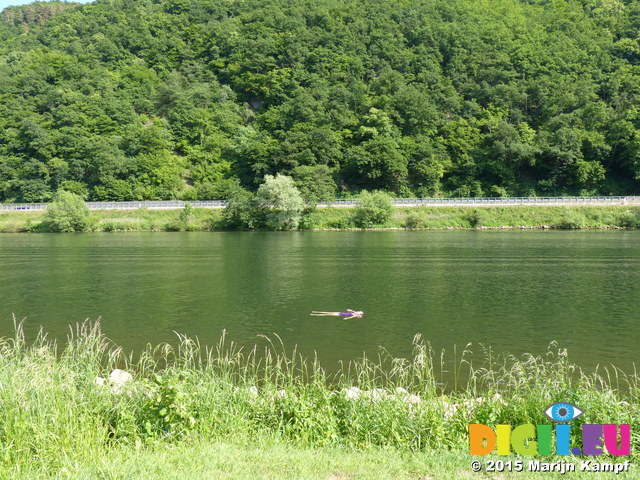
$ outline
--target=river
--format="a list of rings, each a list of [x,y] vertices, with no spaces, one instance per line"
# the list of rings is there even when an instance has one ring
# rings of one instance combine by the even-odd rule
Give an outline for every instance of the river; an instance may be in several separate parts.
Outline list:
[[[140,351],[147,343],[176,342],[175,332],[198,338],[203,345],[214,345],[225,328],[229,338],[247,346],[263,340],[258,335],[279,335],[288,350],[296,344],[304,356],[316,354],[326,366],[377,353],[383,345],[393,357],[410,355],[412,337],[419,332],[436,350],[445,349],[450,360],[455,345],[459,352],[470,342],[475,353],[488,346],[495,352],[544,354],[552,340],[569,350],[569,360],[587,369],[612,363],[628,371],[636,359],[640,328],[640,231],[385,231],[377,232],[260,232],[162,233],[0,234],[0,336],[13,335],[13,316],[24,318],[27,335],[32,339],[41,326],[61,343],[70,324],[100,317],[105,335],[128,351]],[[347,308],[365,310],[365,318],[349,320],[309,316],[312,310],[343,310]]]

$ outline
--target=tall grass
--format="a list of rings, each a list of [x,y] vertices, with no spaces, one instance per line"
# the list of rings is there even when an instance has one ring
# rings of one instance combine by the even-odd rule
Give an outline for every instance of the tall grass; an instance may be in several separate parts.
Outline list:
[[[294,347],[288,351],[277,336],[265,338],[262,347],[244,348],[231,341],[223,333],[218,344],[210,348],[179,334],[177,345],[149,346],[136,358],[106,340],[98,323],[85,322],[70,330],[66,344],[61,348],[42,331],[30,344],[25,340],[22,325],[17,323],[15,337],[0,339],[0,478],[26,474],[34,469],[56,471],[75,462],[94,461],[113,450],[189,441],[193,439],[270,439],[293,442],[304,447],[343,446],[354,448],[388,446],[407,451],[442,449],[465,450],[469,423],[497,424],[548,423],[542,411],[553,401],[576,403],[585,413],[576,423],[630,423],[634,433],[632,451],[640,446],[638,406],[640,387],[638,372],[623,373],[613,367],[587,374],[568,362],[566,351],[552,344],[546,357],[495,356],[488,350],[479,365],[473,364],[468,346],[454,362],[454,384],[442,385],[446,354],[434,351],[417,335],[411,358],[392,358],[384,349],[376,359],[365,358],[345,364],[336,372],[327,372],[315,358],[306,358]],[[100,386],[95,377],[106,378],[115,367],[131,372],[134,378],[120,389],[108,381]]]
[[[619,228],[632,229],[640,228],[640,208],[632,206],[540,206],[474,207],[439,207],[420,206],[395,208],[393,215],[379,224],[358,222],[358,208],[324,208],[310,209],[301,220],[301,229],[351,229],[367,225],[373,228],[413,229],[468,229],[491,228],[542,228],[565,229]],[[195,208],[188,210],[154,210],[142,209],[126,211],[94,211],[90,217],[88,230],[113,232],[128,231],[200,231],[223,230],[228,228],[222,217],[222,210],[214,210]],[[48,224],[42,221],[42,212],[8,212],[0,214],[0,232],[47,232]]]

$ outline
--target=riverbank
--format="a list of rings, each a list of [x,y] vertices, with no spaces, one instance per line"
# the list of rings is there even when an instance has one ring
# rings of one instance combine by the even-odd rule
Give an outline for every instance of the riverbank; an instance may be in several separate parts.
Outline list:
[[[376,227],[378,229],[554,229],[612,229],[640,227],[640,207],[630,206],[574,206],[570,207],[550,206],[517,206],[473,208],[465,207],[419,207],[396,208],[390,220]],[[191,209],[185,217],[183,209],[173,210],[157,210],[139,209],[135,210],[108,210],[91,212],[88,231],[106,232],[117,231],[217,231],[226,229],[221,210],[201,209]],[[357,207],[347,208],[318,208],[306,213],[301,220],[301,230],[333,230],[356,229],[354,219]],[[2,212],[0,216],[0,233],[35,232],[46,232],[50,230],[43,218],[44,212]]]
[[[59,349],[42,335],[32,343],[26,341],[19,325],[14,339],[0,339],[0,421],[4,450],[0,460],[0,478],[158,478],[170,469],[179,478],[386,478],[386,473],[395,472],[395,478],[459,478],[469,474],[468,423],[501,424],[549,424],[544,412],[553,401],[571,402],[586,412],[571,424],[593,423],[631,424],[631,432],[639,431],[640,377],[611,370],[584,374],[568,361],[567,352],[552,345],[546,357],[486,357],[483,365],[472,365],[465,354],[453,364],[462,380],[457,386],[441,384],[437,372],[442,358],[417,336],[411,358],[392,359],[383,351],[379,360],[355,360],[331,375],[314,360],[306,360],[277,341],[265,340],[260,348],[242,349],[222,336],[217,346],[208,349],[183,336],[175,345],[150,346],[135,360],[104,338],[98,324],[85,323],[77,327],[66,344]],[[632,434],[631,452],[638,452],[640,439]],[[573,428],[574,441],[581,442]],[[616,461],[606,455],[601,461]]]

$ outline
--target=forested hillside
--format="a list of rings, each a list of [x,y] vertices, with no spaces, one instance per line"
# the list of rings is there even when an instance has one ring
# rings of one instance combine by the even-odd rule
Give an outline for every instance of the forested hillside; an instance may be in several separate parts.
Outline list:
[[[53,3],[9,8],[0,14],[0,201],[46,201],[61,188],[94,200],[226,198],[238,185],[254,190],[266,174],[282,173],[292,176],[307,198],[345,196],[363,189],[383,189],[401,196],[461,195],[608,194],[638,193],[640,185],[640,3],[635,0],[102,0],[84,5]]]

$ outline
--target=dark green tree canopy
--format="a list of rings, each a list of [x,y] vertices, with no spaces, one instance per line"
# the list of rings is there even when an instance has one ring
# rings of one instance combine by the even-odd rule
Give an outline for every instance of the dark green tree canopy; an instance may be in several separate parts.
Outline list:
[[[5,9],[0,16],[0,202],[49,201],[57,190],[71,191],[89,200],[194,199],[229,195],[240,187],[255,191],[267,175],[289,175],[307,200],[321,200],[365,190],[384,190],[396,196],[457,195],[621,194],[638,193],[640,182],[640,3],[632,0],[413,0],[98,0],[89,4],[42,2]]]

